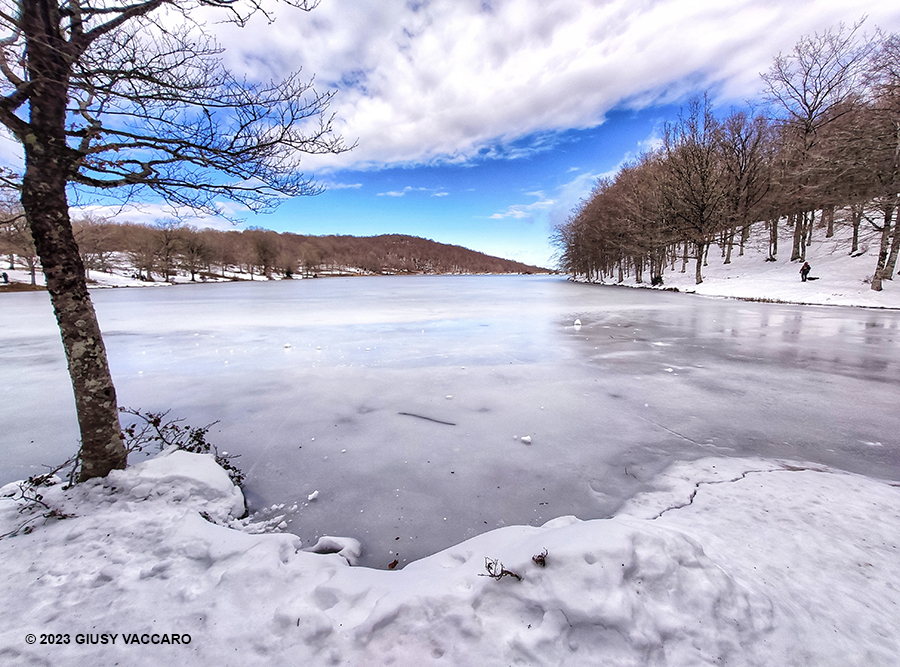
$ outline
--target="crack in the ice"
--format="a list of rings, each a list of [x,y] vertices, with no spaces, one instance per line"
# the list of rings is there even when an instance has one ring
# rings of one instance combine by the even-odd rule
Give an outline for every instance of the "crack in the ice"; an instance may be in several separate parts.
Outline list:
[[[687,501],[679,505],[673,505],[664,509],[649,520],[655,520],[671,510],[676,510],[690,506],[693,502],[702,485],[708,485],[732,483],[745,479],[749,474],[760,473],[793,472],[805,471],[824,472],[828,472],[827,470],[818,468],[795,466],[784,464],[783,467],[774,469],[748,470],[744,472],[738,477],[732,479],[722,480],[703,480],[696,482],[694,488]]]
[[[398,415],[414,417],[420,419],[444,425],[454,426],[457,424],[450,422],[441,420],[417,414],[405,412],[398,412]]]
[[[686,441],[690,442],[699,446],[707,446],[703,443],[701,443],[675,431],[665,426],[650,419],[640,416],[638,418],[649,423],[654,425],[661,429],[666,431],[671,434]]]

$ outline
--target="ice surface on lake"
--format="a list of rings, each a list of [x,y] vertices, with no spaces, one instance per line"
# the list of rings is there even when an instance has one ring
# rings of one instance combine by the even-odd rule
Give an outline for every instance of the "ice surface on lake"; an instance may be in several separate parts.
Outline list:
[[[383,568],[396,559],[402,564],[507,523],[539,525],[556,516],[607,517],[673,460],[718,455],[782,457],[821,462],[865,474],[900,480],[900,411],[895,409],[900,363],[900,312],[736,302],[677,294],[573,284],[557,277],[383,277],[185,286],[159,290],[129,289],[93,291],[122,405],[153,411],[168,409],[194,426],[220,420],[208,437],[248,472],[245,494],[252,509],[281,505],[289,527],[310,547],[325,534],[357,538],[362,544],[361,564]],[[0,335],[0,452],[0,484],[38,472],[75,452],[78,434],[62,349],[45,293],[4,294]]]

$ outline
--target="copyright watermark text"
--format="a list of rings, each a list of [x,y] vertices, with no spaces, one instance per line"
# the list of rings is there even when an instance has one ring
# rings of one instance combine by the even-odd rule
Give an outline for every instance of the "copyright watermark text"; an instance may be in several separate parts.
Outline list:
[[[29,633],[25,638],[26,643],[44,645],[65,645],[69,644],[82,645],[187,645],[192,641],[191,635],[186,633],[79,633],[75,634],[63,633],[44,633],[37,635]]]

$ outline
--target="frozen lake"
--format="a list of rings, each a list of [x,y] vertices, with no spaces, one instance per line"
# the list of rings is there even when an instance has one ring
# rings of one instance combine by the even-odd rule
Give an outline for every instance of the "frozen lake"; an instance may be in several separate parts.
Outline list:
[[[543,522],[568,513],[584,519],[607,516],[673,460],[713,455],[766,456],[818,462],[878,477],[900,480],[900,312],[737,302],[661,292],[572,284],[559,277],[451,277],[352,278],[93,291],[122,405],[152,411],[169,409],[196,426],[220,419],[209,438],[222,450],[241,455],[238,463],[248,474],[245,492],[252,509],[285,503],[291,530],[311,545],[322,534],[356,537],[364,546],[362,564],[382,568],[396,558],[403,564],[500,525]],[[74,453],[78,436],[62,348],[45,293],[2,294],[0,338],[0,484],[38,472]]]

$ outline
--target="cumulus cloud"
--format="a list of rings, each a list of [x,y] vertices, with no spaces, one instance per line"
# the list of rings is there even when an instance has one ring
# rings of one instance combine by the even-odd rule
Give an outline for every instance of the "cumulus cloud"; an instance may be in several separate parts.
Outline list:
[[[259,78],[277,77],[302,65],[320,88],[339,91],[332,105],[338,129],[349,141],[360,140],[357,150],[338,156],[309,156],[303,164],[309,169],[445,162],[461,163],[479,156],[516,157],[502,148],[523,137],[599,125],[609,109],[622,105],[635,107],[674,100],[697,88],[714,86],[720,96],[738,100],[757,94],[759,77],[777,53],[791,48],[799,36],[869,14],[869,26],[900,29],[900,9],[892,3],[873,4],[868,0],[733,0],[725,4],[719,0],[557,0],[437,0],[429,3],[400,0],[329,0],[309,14],[279,7],[275,24],[256,19],[242,32],[224,25],[219,33],[232,67]]]

